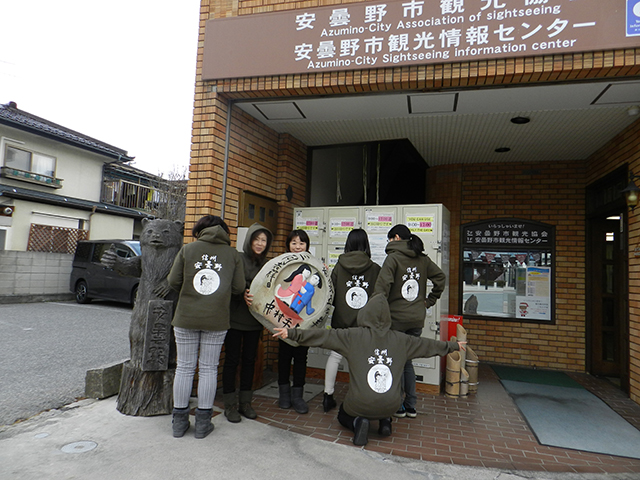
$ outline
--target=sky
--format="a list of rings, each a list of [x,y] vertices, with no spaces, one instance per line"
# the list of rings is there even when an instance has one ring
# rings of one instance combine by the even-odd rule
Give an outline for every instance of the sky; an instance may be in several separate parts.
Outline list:
[[[139,0],[112,0],[105,2],[90,0],[1,0],[0,9],[0,103],[16,102],[20,109],[124,150],[136,159],[131,165],[153,174],[183,171],[189,165],[200,0],[161,1]]]

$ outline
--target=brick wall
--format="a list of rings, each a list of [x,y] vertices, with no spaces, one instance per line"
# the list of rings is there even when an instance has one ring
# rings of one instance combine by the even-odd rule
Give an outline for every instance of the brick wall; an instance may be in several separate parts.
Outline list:
[[[574,162],[507,165],[502,164],[451,166],[429,170],[429,202],[443,202],[452,213],[452,285],[456,285],[459,267],[459,224],[499,216],[521,217],[557,225],[556,278],[556,325],[477,321],[469,325],[469,337],[483,360],[580,371],[585,369],[585,250],[584,187],[626,160],[640,173],[637,122],[636,127],[604,149],[588,163]],[[194,114],[192,156],[187,208],[187,229],[201,214],[220,212],[224,161],[225,133],[229,100],[240,98],[352,93],[400,90],[432,91],[452,87],[519,84],[617,77],[633,77],[640,74],[640,48],[456,63],[354,71],[271,76],[202,82],[201,75],[205,20],[214,18],[353,3],[349,1],[316,0],[299,3],[280,0],[202,0]],[[306,204],[306,148],[290,136],[276,134],[240,112],[234,111],[225,216],[232,225],[237,218],[238,194],[244,188],[277,200],[280,206],[278,230],[274,251],[282,252],[284,236],[292,223],[292,206]],[[640,331],[638,319],[640,304],[640,261],[630,252],[631,379],[633,400],[640,401]],[[630,248],[634,249],[640,234],[640,223],[633,214],[630,219]],[[457,312],[458,293],[454,287],[451,292],[451,313]],[[285,200],[284,192],[290,184],[295,195],[290,203]],[[269,182],[258,181],[264,173]],[[510,172],[508,181],[504,180],[506,170]]]
[[[274,235],[271,257],[284,252],[285,240],[293,225],[293,206],[305,206],[307,154],[306,147],[290,135],[281,135],[265,126],[236,107],[232,108],[224,220],[232,230],[232,244],[235,245],[239,210],[239,202],[242,191],[246,190],[278,201],[278,228]],[[221,215],[226,135],[226,122],[230,100],[219,97],[214,91],[207,94],[200,95],[195,107],[193,141],[187,199],[186,229],[190,230],[197,219],[206,214]],[[277,360],[277,342],[265,335],[265,364],[270,369]],[[289,203],[286,197],[286,189],[290,186],[294,195]]]
[[[630,398],[640,404],[640,257],[636,257],[635,250],[640,244],[640,207],[636,207],[635,211],[628,213],[628,224],[629,247],[628,256],[629,280],[629,349],[630,363],[629,367],[630,385]],[[611,141],[592,156],[587,164],[588,174],[588,182],[590,183],[607,174],[624,164],[628,164],[629,170],[635,174],[640,174],[640,121],[639,119],[618,135]],[[636,184],[640,186],[640,182],[636,180]]]
[[[450,313],[461,314],[459,307],[460,225],[490,218],[522,218],[556,225],[556,325],[464,319],[469,341],[483,361],[578,371],[585,370],[585,218],[584,204],[585,170],[584,162],[546,162],[541,163],[503,163],[460,165],[433,168],[429,170],[429,202],[442,203],[452,211],[451,232],[452,236],[450,294]]]

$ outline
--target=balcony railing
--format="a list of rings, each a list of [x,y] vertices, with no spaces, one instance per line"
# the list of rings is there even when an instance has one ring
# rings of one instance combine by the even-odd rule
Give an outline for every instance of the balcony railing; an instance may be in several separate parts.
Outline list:
[[[0,168],[0,176],[4,177],[36,184],[58,189],[63,187],[62,186],[63,179],[49,176],[43,174],[26,171],[10,167],[4,166]]]

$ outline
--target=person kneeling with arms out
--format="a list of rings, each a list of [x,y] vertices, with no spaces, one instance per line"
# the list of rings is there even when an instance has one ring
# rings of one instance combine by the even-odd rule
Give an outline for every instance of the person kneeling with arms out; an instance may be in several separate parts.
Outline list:
[[[354,431],[353,444],[361,446],[367,445],[370,421],[379,420],[378,433],[383,436],[391,436],[391,418],[401,401],[401,378],[406,361],[415,358],[424,358],[437,355],[444,356],[451,352],[465,349],[466,342],[458,342],[454,336],[449,342],[411,336],[390,329],[391,319],[388,303],[383,295],[374,295],[366,306],[359,311],[357,318],[357,327],[345,329],[292,329],[276,328],[274,337],[293,340],[301,345],[313,347],[321,347],[335,351],[347,358],[350,374],[349,389],[338,413],[338,421],[344,426]]]

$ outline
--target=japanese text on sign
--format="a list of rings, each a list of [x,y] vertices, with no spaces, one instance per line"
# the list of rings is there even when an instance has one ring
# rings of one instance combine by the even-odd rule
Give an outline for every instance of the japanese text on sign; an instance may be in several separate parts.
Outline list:
[[[210,38],[205,40],[204,79],[265,74],[293,73],[370,68],[408,64],[446,62],[512,56],[535,55],[634,46],[633,37],[640,34],[640,18],[636,18],[634,9],[625,8],[623,0],[488,0],[395,0],[375,3],[370,2],[265,14],[263,24],[253,17],[251,34],[246,39],[238,38],[239,31],[250,31],[236,27],[219,28],[224,18],[211,29]],[[244,67],[231,58],[221,63],[214,50],[225,50],[225,42],[238,47],[251,47],[247,52],[255,53],[256,63],[250,59]],[[265,72],[255,71],[262,66],[261,58],[269,52],[268,62],[264,61]],[[224,70],[209,75],[209,70]]]
[[[493,221],[466,227],[464,229],[464,243],[468,245],[478,245],[523,246],[527,245],[532,246],[547,246],[551,244],[553,235],[551,228],[543,225],[533,224],[528,222],[500,221]]]

